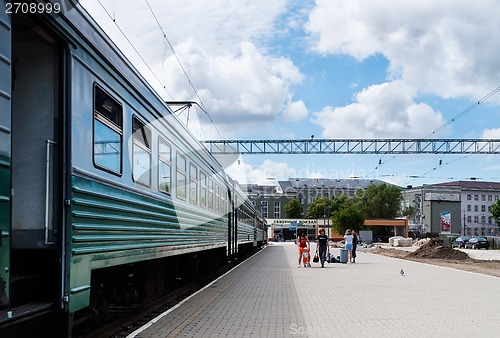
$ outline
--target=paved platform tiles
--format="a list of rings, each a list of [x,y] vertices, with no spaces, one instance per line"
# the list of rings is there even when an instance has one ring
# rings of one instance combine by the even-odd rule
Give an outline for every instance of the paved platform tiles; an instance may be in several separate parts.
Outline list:
[[[129,337],[362,337],[500,337],[500,278],[493,277],[360,252],[356,264],[325,264],[325,269],[314,263],[312,268],[297,268],[297,249],[293,243],[272,243],[272,244],[181,304],[155,319],[144,328],[133,333]],[[339,249],[334,249],[332,253],[339,256]],[[401,268],[405,271],[405,276],[400,275]]]

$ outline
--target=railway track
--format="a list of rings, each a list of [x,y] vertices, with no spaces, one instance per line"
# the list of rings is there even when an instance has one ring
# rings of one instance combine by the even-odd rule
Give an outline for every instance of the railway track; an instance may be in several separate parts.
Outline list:
[[[89,331],[79,334],[77,338],[124,338],[134,331],[162,313],[166,311],[205,286],[228,271],[235,266],[244,260],[236,262],[231,262],[218,269],[198,280],[187,284],[163,296],[159,297],[154,301],[145,305],[139,307],[133,308],[122,309],[123,315],[111,322],[107,323],[100,327],[92,327]],[[118,308],[115,312],[119,312]]]

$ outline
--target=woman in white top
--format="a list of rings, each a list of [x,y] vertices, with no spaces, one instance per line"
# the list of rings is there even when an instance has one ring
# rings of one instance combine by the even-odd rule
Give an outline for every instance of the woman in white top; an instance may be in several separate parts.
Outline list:
[[[352,264],[352,258],[353,240],[353,236],[350,229],[347,229],[344,236],[345,244],[345,249],[348,250],[349,263],[350,261]]]

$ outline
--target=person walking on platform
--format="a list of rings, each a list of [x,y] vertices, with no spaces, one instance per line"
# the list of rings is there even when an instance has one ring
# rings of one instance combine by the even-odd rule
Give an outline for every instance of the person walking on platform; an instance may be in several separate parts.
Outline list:
[[[345,241],[345,249],[348,250],[348,256],[349,262],[353,263],[352,262],[352,258],[353,240],[353,236],[350,229],[347,229],[345,233],[344,239]]]
[[[354,230],[352,230],[353,241],[352,256],[352,263],[355,263],[356,253],[357,246],[358,240],[358,235],[356,231]]]
[[[298,238],[297,239],[297,243],[299,251],[298,266],[300,269],[303,258],[304,256],[304,267],[307,267],[308,259],[306,259],[305,254],[309,255],[310,249],[310,243],[307,237],[304,232],[301,232]]]
[[[317,251],[319,251],[319,256],[322,269],[324,266],[324,264],[327,258],[328,244],[328,237],[325,233],[325,229],[324,228],[320,228],[319,230],[319,234],[317,238]]]

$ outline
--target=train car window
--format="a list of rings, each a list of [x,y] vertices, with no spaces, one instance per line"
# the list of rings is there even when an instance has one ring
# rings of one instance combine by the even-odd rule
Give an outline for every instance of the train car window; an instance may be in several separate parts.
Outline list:
[[[159,147],[158,151],[159,151],[158,157],[159,161],[159,190],[166,193],[170,193],[171,187],[171,183],[172,153],[171,145],[166,141],[160,137],[159,140]]]
[[[190,179],[189,192],[189,197],[190,203],[197,205],[198,203],[198,172],[196,167],[192,164],[190,164],[189,175]]]
[[[207,177],[205,173],[201,171],[200,172],[200,206],[206,208],[207,206]]]
[[[222,214],[226,214],[227,212],[227,202],[226,204],[227,198],[227,191],[221,188],[221,212]]]
[[[218,212],[220,212],[220,188],[218,184],[215,184],[215,210]]]
[[[208,207],[209,209],[213,209],[214,203],[214,183],[213,181],[209,176],[208,181]]]
[[[123,123],[122,119],[123,111],[122,105],[101,88],[94,84],[94,95],[93,147],[93,156],[94,166],[117,175],[121,175],[122,171],[122,153]]]
[[[133,154],[132,161],[133,179],[136,183],[147,186],[151,186],[151,129],[134,116],[132,121],[133,143]]]
[[[176,194],[177,198],[184,199],[185,201],[186,197],[186,159],[184,155],[183,155],[179,152],[177,152],[177,158],[176,156],[177,161],[176,172]]]

